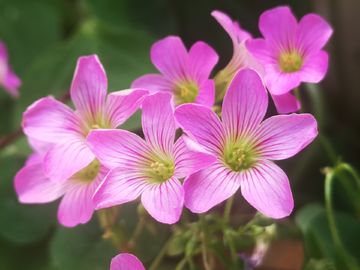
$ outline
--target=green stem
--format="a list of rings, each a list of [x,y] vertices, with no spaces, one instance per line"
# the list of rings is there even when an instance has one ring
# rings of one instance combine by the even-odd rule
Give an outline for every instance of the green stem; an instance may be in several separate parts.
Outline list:
[[[355,180],[358,187],[360,190],[360,177],[359,175],[353,167],[349,164],[345,163],[340,163],[342,164],[339,164],[338,168],[339,168],[343,169],[347,171],[352,175]]]
[[[329,170],[326,175],[325,182],[325,198],[326,210],[329,222],[329,224],[332,236],[335,246],[342,248],[341,241],[337,231],[334,217],[332,207],[331,197],[332,181],[334,178],[335,174],[333,169],[329,169]]]
[[[209,235],[208,231],[207,224],[205,217],[203,214],[199,214],[200,221],[202,232],[201,238],[202,250],[203,263],[206,270],[211,270],[212,268],[212,266],[209,260],[209,255],[207,247],[208,240]]]
[[[302,105],[301,102],[301,97],[299,92],[299,88],[297,87],[293,89],[293,92],[296,98],[300,104],[300,110],[299,108],[298,113],[302,113],[303,111]]]
[[[230,219],[230,215],[232,204],[233,204],[234,196],[230,197],[226,202],[226,203],[224,211],[223,218],[224,224],[228,224]]]
[[[168,239],[152,263],[148,270],[155,270],[159,265],[163,259],[167,252],[170,242],[173,240],[174,236],[174,235]]]
[[[338,161],[338,158],[329,141],[322,133],[319,133],[317,137],[323,146],[325,150],[330,158],[334,166],[336,166]]]
[[[176,270],[182,270],[182,269],[185,265],[187,263],[188,259],[187,257],[184,257],[177,265],[175,269]]]

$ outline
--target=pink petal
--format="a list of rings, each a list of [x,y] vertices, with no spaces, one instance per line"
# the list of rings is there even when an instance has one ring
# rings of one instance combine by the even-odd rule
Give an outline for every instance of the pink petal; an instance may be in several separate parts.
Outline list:
[[[21,203],[45,203],[53,201],[57,199],[63,195],[67,191],[64,185],[50,180],[45,174],[43,170],[43,165],[40,161],[40,163],[31,163],[22,168],[15,176],[14,184],[16,192]]]
[[[237,191],[240,186],[239,174],[224,166],[223,162],[218,162],[205,169],[193,174],[186,178],[184,183],[185,197],[185,206],[195,213],[202,213],[206,212],[214,206],[224,201],[233,195]]]
[[[8,66],[7,69],[5,76],[3,81],[1,82],[5,89],[7,89],[10,94],[15,97],[19,97],[19,93],[17,89],[18,88],[21,86],[21,81],[19,77],[14,73],[12,69]]]
[[[160,151],[170,157],[172,152],[175,136],[175,121],[172,107],[170,101],[172,97],[170,94],[158,92],[145,98],[142,105],[142,124],[143,132],[147,142],[152,146],[154,150]]]
[[[185,77],[186,66],[187,62],[187,51],[184,45],[179,37],[170,36],[157,42],[152,46],[151,51],[151,60],[158,70],[172,81],[177,81],[177,80]]]
[[[93,204],[95,209],[99,209],[122,204],[134,200],[140,196],[144,189],[147,185],[147,180],[137,167],[132,167],[118,167],[111,170],[99,187],[96,191],[93,197]]]
[[[215,88],[214,81],[210,79],[208,80],[207,80],[200,85],[199,92],[196,98],[194,103],[202,105],[207,107],[210,108],[213,106],[215,99]]]
[[[172,224],[178,221],[180,218],[184,202],[184,190],[179,180],[174,177],[172,177],[164,183],[158,184],[154,184],[148,187],[142,194],[141,201],[144,206],[148,212],[153,218],[162,223],[168,224]]]
[[[253,132],[258,126],[265,115],[268,104],[268,95],[265,87],[258,73],[251,69],[241,69],[235,76],[229,86],[224,98],[222,110],[222,120],[229,136],[236,140]]]
[[[201,84],[208,79],[212,70],[218,61],[219,58],[217,54],[210,46],[203,42],[196,42],[190,49],[188,57],[188,62],[187,64],[189,77],[195,80],[199,84]]]
[[[66,105],[52,98],[43,98],[30,105],[23,115],[23,130],[25,134],[36,139],[47,142],[55,143],[62,139],[76,134],[80,134],[79,130],[81,130],[74,112]]]
[[[260,16],[259,23],[259,28],[261,32],[265,38],[269,43],[271,47],[279,49],[279,50],[292,48],[294,43],[295,35],[297,27],[297,22],[295,17],[291,12],[290,8],[285,6],[286,7],[279,7],[266,11]]]
[[[300,104],[298,100],[294,97],[294,95],[289,92],[282,95],[272,95],[272,97],[276,107],[279,114],[283,114],[295,112],[299,110],[300,108]]]
[[[150,153],[151,152],[150,148],[145,141],[136,134],[123,130],[92,130],[87,137],[87,142],[92,151],[102,164],[110,169],[113,169],[119,166],[126,167],[140,166],[145,164],[149,165],[153,160],[149,159]]]
[[[295,40],[296,48],[301,51],[304,55],[308,55],[314,52],[317,52],[326,44],[333,32],[331,27],[324,19],[317,15],[313,14],[306,14],[300,21],[296,33],[296,38]]]
[[[276,95],[282,95],[299,86],[301,81],[300,82],[299,72],[288,73],[284,73],[279,71],[280,72],[274,73],[267,73],[265,80],[267,86],[271,94]]]
[[[107,92],[107,80],[105,71],[96,54],[90,56],[84,56],[79,58],[77,64],[70,91],[71,97],[76,109],[89,121],[93,123],[97,123],[98,114],[102,112]]]
[[[112,259],[111,263],[110,270],[145,270],[144,266],[143,265],[134,255],[126,253],[123,253],[116,256],[116,257]]]
[[[245,41],[245,45],[248,51],[258,60],[265,65],[269,63],[273,63],[278,61],[276,59],[274,53],[272,53],[271,49],[268,45],[267,41],[263,39],[249,39]]]
[[[304,64],[301,69],[297,72],[301,81],[306,82],[317,83],[321,81],[325,76],[327,71],[328,65],[328,54],[323,51],[319,51],[312,54],[307,57]]]
[[[293,200],[288,178],[282,169],[272,162],[267,160],[260,160],[257,165],[244,173],[241,184],[241,192],[245,199],[255,208],[262,213],[272,218],[278,219],[287,216],[292,212],[293,206]]]
[[[44,157],[38,153],[34,152],[36,153],[32,153],[27,159],[25,163],[25,166],[29,165],[34,164],[40,163],[43,164],[43,161]],[[43,165],[42,166],[43,168]]]
[[[89,183],[85,183],[75,178],[70,178],[67,182],[68,187],[70,190],[66,193],[61,202],[59,206],[58,213],[58,218],[60,223],[65,226],[70,227],[76,226],[80,223],[84,224],[90,220],[94,211],[93,203],[92,202],[92,198],[98,186],[101,182],[108,171],[106,168],[102,167],[97,175],[93,181]]]
[[[192,134],[200,144],[205,147],[205,149],[211,153],[221,154],[223,149],[224,135],[225,134],[224,129],[217,115],[209,108],[200,105],[194,104],[183,104],[176,109],[174,114],[176,119],[183,129],[185,133]]]
[[[209,153],[198,144],[187,137],[188,136],[183,135],[175,143],[174,151],[174,155],[175,167],[174,176],[178,178],[183,178],[189,176],[189,175],[207,167],[212,164],[216,161],[216,157]]]
[[[41,141],[31,137],[27,136],[28,141],[32,149],[36,152],[40,154],[40,155],[44,157],[53,144],[48,142]]]
[[[6,45],[0,40],[0,60],[2,60],[2,61],[7,63],[8,59],[8,54]]]
[[[95,157],[84,140],[83,138],[70,138],[66,140],[60,141],[59,143],[52,146],[47,153],[44,160],[44,170],[48,177],[53,180],[57,182],[61,182],[66,180],[75,173],[81,169],[87,166]]]
[[[317,123],[314,117],[309,114],[293,114],[289,115],[279,115],[266,119],[260,126],[259,130],[255,136],[257,141],[257,146],[261,154],[262,158],[279,160],[288,158],[296,154],[309,144],[317,135]]]
[[[161,92],[173,93],[173,83],[170,82],[165,76],[158,74],[149,74],[142,76],[137,79],[132,83],[131,88],[142,88],[147,89],[150,93]]]
[[[143,100],[144,95],[148,94],[148,91],[143,89],[128,89],[130,90],[125,90],[114,92],[108,95],[106,102],[105,108],[106,112],[105,111],[105,116],[111,124],[112,127],[115,128],[125,122],[140,106]]]

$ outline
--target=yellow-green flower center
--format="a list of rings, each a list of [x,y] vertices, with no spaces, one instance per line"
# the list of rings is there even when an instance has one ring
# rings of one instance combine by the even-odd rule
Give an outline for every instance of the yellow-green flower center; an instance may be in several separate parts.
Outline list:
[[[289,52],[285,52],[281,54],[280,55],[278,60],[279,62],[281,72],[290,73],[298,71],[302,67],[303,63],[303,59],[301,57],[299,53],[295,52],[287,53]]]
[[[101,167],[101,165],[98,159],[94,159],[89,165],[77,172],[72,176],[77,180],[81,182],[88,183],[93,181],[99,172]]]
[[[224,157],[224,161],[228,166],[228,167],[234,171],[238,172],[246,170],[253,166],[255,163],[254,154],[251,153],[251,151],[247,151],[242,147],[233,147],[230,151],[226,151]]]
[[[174,87],[174,91],[175,101],[177,105],[183,104],[186,103],[193,103],[195,100],[199,92],[199,87],[193,82],[182,82],[184,83],[180,83]]]
[[[162,183],[164,182],[173,176],[174,172],[174,166],[173,162],[169,161],[157,161],[150,164],[150,175],[153,180],[154,178],[154,182],[157,183]]]

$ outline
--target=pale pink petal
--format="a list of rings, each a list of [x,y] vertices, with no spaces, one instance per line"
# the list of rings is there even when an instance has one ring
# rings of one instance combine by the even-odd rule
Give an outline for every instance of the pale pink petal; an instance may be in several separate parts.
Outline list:
[[[70,227],[76,226],[80,223],[84,224],[90,220],[94,211],[92,200],[95,191],[105,176],[108,171],[105,167],[101,167],[100,171],[93,181],[89,183],[84,183],[81,179],[71,178],[66,182],[64,184],[66,183],[69,190],[65,195],[61,201],[58,211],[58,218],[60,223],[65,226]]]
[[[259,23],[259,28],[264,37],[268,41],[270,46],[279,50],[284,49],[289,49],[293,47],[294,43],[295,35],[297,27],[297,22],[289,7],[285,6],[283,7],[279,7],[266,11],[260,16]]]
[[[107,80],[105,71],[96,54],[90,56],[84,56],[79,58],[77,64],[70,91],[71,97],[76,109],[89,121],[95,123],[99,113],[101,113],[103,108],[107,91]]]
[[[314,117],[309,114],[293,114],[289,115],[282,115],[274,116],[265,120],[261,125],[255,136],[257,142],[255,146],[258,150],[262,158],[278,160],[285,159],[293,156],[307,146],[317,135],[317,123]]]
[[[148,179],[145,177],[137,167],[118,167],[111,170],[96,191],[93,197],[93,204],[95,209],[99,209],[121,204],[134,200],[140,196],[147,184]]]
[[[272,97],[276,107],[279,114],[283,114],[295,112],[299,110],[300,108],[300,104],[298,100],[294,97],[294,95],[289,92],[282,95],[272,95]]]
[[[145,98],[142,105],[142,124],[143,132],[147,142],[152,146],[154,150],[159,151],[166,154],[167,156],[171,156],[172,151],[175,137],[175,121],[172,107],[170,101],[172,97],[170,94],[158,92]]]
[[[251,69],[241,69],[235,76],[229,86],[224,98],[222,110],[222,118],[225,129],[226,128],[228,136],[236,140],[253,132],[258,126],[265,115],[268,104],[268,95],[265,87],[258,73]]]
[[[8,91],[12,96],[17,97],[19,96],[19,93],[17,89],[18,88],[21,86],[21,81],[19,77],[13,72],[12,68],[8,66],[7,69],[4,79],[1,83],[4,87],[4,88],[8,90]]]
[[[153,63],[159,71],[167,77],[173,82],[183,78],[185,78],[186,71],[187,57],[187,51],[184,45],[179,37],[173,36],[169,36],[157,42],[152,46],[151,51],[151,59]]]
[[[113,258],[111,262],[110,270],[145,270],[145,268],[143,265],[134,255],[126,253],[122,253]]]
[[[265,80],[267,86],[271,94],[276,95],[282,95],[299,86],[301,81],[300,82],[299,72],[288,73],[278,72],[276,73],[267,73]]]
[[[143,76],[142,76],[137,79],[132,83],[131,88],[142,88],[147,89],[150,93],[161,92],[165,92],[173,94],[173,83],[168,80],[165,76],[158,74],[148,74]]]
[[[184,202],[184,190],[179,180],[174,177],[172,177],[164,182],[160,184],[154,184],[148,187],[142,194],[141,201],[143,205],[151,216],[156,220],[162,223],[168,224],[172,224],[178,221],[180,217],[182,210]]]
[[[289,215],[292,211],[294,204],[288,178],[282,169],[272,162],[267,160],[259,160],[258,164],[243,174],[241,182],[241,191],[244,198],[256,209],[269,217],[278,219]]]
[[[7,63],[8,59],[8,54],[6,45],[0,40],[0,60],[2,60],[2,61]]]
[[[327,71],[328,65],[328,55],[326,52],[322,51],[318,51],[311,54],[306,57],[304,64],[298,72],[297,72],[299,77],[301,81],[306,82],[317,83],[321,81],[325,76]]]
[[[38,140],[32,137],[27,136],[28,141],[31,147],[34,151],[38,153],[42,156],[44,157],[53,144],[48,142]]]
[[[205,149],[211,153],[221,154],[223,150],[223,145],[225,137],[225,132],[221,122],[217,115],[209,108],[200,105],[194,104],[183,104],[176,109],[174,114],[177,121],[181,126],[183,128],[184,132],[190,134],[195,137],[200,144],[205,147]]]
[[[63,184],[52,181],[46,176],[43,170],[43,163],[32,163],[34,164],[29,164],[22,168],[15,176],[14,183],[16,192],[21,203],[45,203],[53,201],[59,198],[66,192],[66,188]]]
[[[105,116],[110,123],[113,128],[115,128],[125,122],[140,106],[143,100],[144,95],[148,94],[148,91],[143,89],[128,89],[130,90],[125,90],[114,92],[108,95],[106,102],[105,109]]]
[[[34,164],[40,163],[43,164],[43,161],[44,157],[38,153],[34,152],[36,153],[32,153],[27,159],[25,163],[25,166],[29,165]]]
[[[203,148],[198,144],[183,134],[176,142],[174,148],[174,157],[175,165],[174,176],[178,178],[183,178],[189,176],[189,175],[198,171],[212,164],[216,161],[216,157],[212,155]]]
[[[275,55],[276,54],[272,53],[271,49],[268,45],[267,41],[263,39],[249,39],[245,41],[245,45],[248,51],[257,59],[262,63],[264,64],[276,62]]]
[[[43,98],[30,105],[23,115],[23,130],[25,134],[36,139],[47,142],[55,143],[62,139],[79,134],[81,130],[74,112],[66,105],[52,98]]]
[[[331,27],[324,19],[317,15],[313,14],[306,14],[300,21],[296,32],[295,41],[295,45],[298,50],[305,56],[310,54],[314,52],[318,52],[326,43],[329,39],[333,31]]]
[[[185,197],[185,206],[195,213],[202,213],[206,212],[214,206],[224,201],[233,195],[240,187],[240,182],[239,178],[240,174],[233,171],[229,168],[225,166],[222,162],[219,161],[205,169],[193,174],[186,178],[184,183]]]
[[[66,180],[75,173],[86,166],[96,157],[91,151],[86,143],[83,138],[75,138],[77,137],[61,141],[59,143],[52,146],[47,153],[44,159],[44,170],[48,177],[53,180],[57,182],[61,182]]]
[[[236,32],[239,42],[241,42],[247,39],[252,39],[252,35],[248,32],[244,30],[240,27],[240,25],[238,21],[234,21],[234,26],[236,30]]]
[[[110,169],[113,169],[119,166],[126,167],[138,166],[151,164],[153,161],[151,158],[151,150],[147,143],[137,135],[125,130],[92,130],[87,137],[87,142],[92,151],[102,164]]]
[[[199,84],[201,84],[208,79],[212,70],[218,61],[219,58],[217,54],[210,46],[203,42],[196,42],[190,49],[188,56],[188,62],[187,64],[189,77],[195,80]]]
[[[210,108],[213,106],[215,99],[215,85],[213,80],[209,79],[208,79],[200,85],[199,92],[196,98],[194,103],[202,105],[207,107]]]

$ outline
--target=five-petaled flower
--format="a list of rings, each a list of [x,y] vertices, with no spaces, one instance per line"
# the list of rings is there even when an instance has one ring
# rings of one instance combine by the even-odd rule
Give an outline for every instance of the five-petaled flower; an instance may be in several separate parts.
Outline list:
[[[185,104],[178,107],[175,111],[175,118],[186,133],[191,134],[208,151],[217,157],[217,161],[212,165],[188,177],[184,182],[185,196],[185,206],[194,212],[199,213],[206,212],[215,205],[229,198],[241,187],[242,194],[247,201],[259,211],[273,218],[281,218],[290,214],[293,208],[293,200],[288,178],[284,172],[276,164],[268,159],[279,160],[288,158],[296,154],[313,140],[317,134],[317,123],[313,116],[306,114],[279,115],[267,119],[261,123],[268,105],[268,95],[260,77],[253,69],[242,69],[235,76],[230,85],[223,101],[222,116],[222,123],[213,111],[203,106],[194,104]]]
[[[107,78],[104,69],[96,55],[92,55],[79,58],[72,83],[70,92],[72,100],[76,108],[75,112],[70,108],[64,104],[50,97],[40,99],[30,106],[25,112],[23,116],[23,129],[25,134],[29,136],[42,141],[49,142],[53,144],[44,157],[44,170],[47,176],[54,181],[61,182],[66,180],[75,173],[84,168],[94,161],[95,156],[91,151],[85,141],[87,134],[94,129],[110,129],[115,128],[125,122],[140,106],[144,95],[148,94],[148,90],[134,89],[120,91],[109,94],[105,102],[107,90]]]
[[[122,253],[113,258],[111,262],[110,269],[111,270],[145,270],[145,268],[138,258],[137,259],[134,255],[127,253]]]
[[[210,73],[218,60],[218,56],[214,50],[208,45],[202,42],[197,42],[191,47],[189,53],[179,37],[170,36],[155,43],[151,49],[151,59],[156,68],[164,75],[156,74],[148,74],[141,77],[134,81],[131,87],[136,88],[145,88],[152,92],[166,92],[173,95],[173,102],[175,106],[185,103],[197,103],[211,108],[214,102],[215,88],[213,80],[209,78]]]
[[[0,85],[4,87],[12,96],[16,97],[20,96],[19,95],[17,88],[21,86],[21,81],[16,75],[8,63],[8,54],[7,49],[4,43],[0,41]]]
[[[92,130],[87,138],[87,142],[100,162],[111,170],[99,187],[93,198],[95,209],[103,208],[128,202],[134,200],[141,195],[142,203],[151,216],[160,222],[170,224],[178,222],[183,207],[184,197],[184,189],[179,179],[185,178],[211,164],[216,160],[215,156],[208,153],[198,144],[183,135],[174,143],[176,126],[171,103],[171,94],[158,92],[145,98],[142,104],[142,126],[146,141],[134,133],[123,130]]]
[[[297,111],[300,107],[299,103],[293,95],[289,91],[300,85],[300,82],[306,82],[317,83],[323,79],[326,73],[328,66],[328,57],[327,53],[321,50],[332,34],[332,29],[328,23],[318,15],[312,14],[308,14],[302,18],[298,24],[289,7],[278,7],[261,14],[259,21],[259,28],[265,39],[250,39],[245,42],[246,47],[258,60],[262,62],[266,70],[265,82],[273,98],[279,113],[285,113]]]
[[[92,200],[93,195],[98,186],[109,171],[106,167],[100,165],[99,161],[95,159],[86,167],[77,172],[64,182],[59,183],[52,180],[47,177],[43,169],[43,159],[52,143],[45,143],[29,137],[29,143],[35,151],[28,159],[24,167],[16,174],[14,182],[16,192],[21,203],[45,203],[53,201],[63,196],[58,209],[58,218],[60,223],[65,226],[71,227],[81,223],[85,223],[89,221],[94,211]]]

